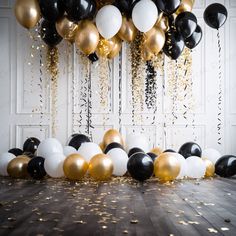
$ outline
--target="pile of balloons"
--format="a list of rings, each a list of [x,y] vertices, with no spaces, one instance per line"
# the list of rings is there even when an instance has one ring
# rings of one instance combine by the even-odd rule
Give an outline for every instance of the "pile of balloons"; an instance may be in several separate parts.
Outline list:
[[[50,47],[54,47],[64,39],[71,43],[75,43],[78,49],[88,56],[90,60],[95,61],[100,57],[105,57],[111,59],[118,55],[122,45],[122,40],[128,42],[132,42],[139,31],[144,33],[144,40],[142,45],[142,56],[144,60],[150,60],[156,54],[163,50],[166,55],[173,59],[177,59],[181,54],[185,46],[191,49],[197,46],[201,40],[202,36],[202,32],[201,28],[197,23],[197,19],[193,13],[191,13],[195,0],[117,0],[111,1],[106,5],[99,3],[103,1],[87,0],[16,0],[15,9],[15,14],[18,21],[22,26],[28,29],[35,27],[37,23],[40,23],[41,29],[41,37],[46,44]],[[212,4],[206,10],[204,14],[204,18],[207,24],[214,28],[218,28],[223,25],[227,17],[227,11],[223,5],[219,4]]]
[[[129,175],[133,178],[139,181],[144,181],[150,177],[154,176],[162,182],[171,181],[177,179],[182,179],[186,177],[196,179],[207,177],[213,177],[215,173],[220,176],[225,177],[230,177],[236,174],[236,157],[231,155],[222,156],[216,149],[206,149],[202,151],[199,145],[193,142],[186,143],[181,146],[178,153],[171,149],[163,151],[157,147],[150,150],[147,138],[143,135],[139,134],[132,134],[128,135],[125,148],[124,141],[120,133],[114,129],[110,129],[104,135],[102,142],[98,145],[92,142],[86,135],[80,134],[73,134],[69,139],[66,146],[63,147],[57,139],[53,138],[46,139],[41,142],[36,138],[32,137],[27,139],[23,146],[23,150],[16,148],[11,149],[6,153],[0,154],[0,175],[5,176],[10,176],[16,178],[26,178],[30,176],[34,179],[42,179],[47,175],[53,178],[58,178],[65,177],[70,180],[81,180],[87,173],[95,180],[108,180],[112,175],[117,176]]]

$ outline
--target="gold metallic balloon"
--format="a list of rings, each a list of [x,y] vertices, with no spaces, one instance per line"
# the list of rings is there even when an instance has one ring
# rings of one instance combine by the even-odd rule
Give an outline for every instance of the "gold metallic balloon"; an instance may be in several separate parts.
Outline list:
[[[84,54],[88,55],[94,52],[95,52],[96,49],[99,42],[99,34],[97,29],[93,22],[88,20],[83,20],[79,22],[77,32],[75,37],[75,41],[77,46]]]
[[[106,56],[110,59],[112,59],[118,55],[120,51],[122,46],[122,42],[120,38],[117,36],[116,36],[112,37],[112,38],[108,40],[111,46],[111,50],[109,54]]]
[[[66,40],[70,42],[71,43],[73,43],[75,38],[75,35],[77,31],[78,25],[71,21],[65,16],[61,17],[56,23],[56,27],[58,34]]]
[[[123,40],[128,42],[132,42],[135,38],[137,34],[138,31],[137,30],[133,23],[132,19],[127,19],[124,15],[122,18],[122,25],[118,33],[118,36]]]
[[[28,163],[30,160],[30,158],[28,156],[24,155],[20,155],[13,159],[9,162],[7,167],[7,171],[9,175],[10,176],[16,178],[24,178],[29,177],[29,175],[27,169]]]
[[[154,147],[150,152],[156,154],[158,156],[164,151],[162,149],[158,147]]]
[[[108,40],[103,38],[102,37],[99,41],[96,51],[99,57],[104,57],[106,58],[111,51],[112,50],[112,46]]]
[[[177,159],[173,153],[162,153],[162,154],[158,156],[159,157],[155,159],[154,164],[154,173],[157,178],[162,182],[171,181],[175,179],[178,175],[180,171],[181,165],[180,167],[180,163]]]
[[[100,145],[99,146],[104,153],[105,150],[105,146],[103,142],[102,142],[98,144]]]
[[[167,32],[169,29],[169,21],[167,16],[163,14],[163,12],[160,13],[162,14],[160,14],[156,23],[155,26],[161,29],[165,32]]]
[[[158,54],[162,49],[164,47],[165,41],[165,34],[162,29],[161,29],[157,27],[153,27],[152,29],[145,34],[145,39],[146,39],[144,43],[151,52],[154,53]]]
[[[92,178],[93,178],[96,180],[106,180],[110,178],[113,172],[113,163],[112,161],[107,155],[103,154],[97,154],[90,160],[89,167],[89,172]]]
[[[141,49],[141,56],[144,61],[148,61],[152,59],[154,55],[147,47],[145,44],[144,44]]]
[[[183,12],[187,11],[191,12],[192,11],[195,0],[182,0],[180,4],[180,5],[175,13],[176,14],[178,15],[179,14]]]
[[[121,144],[123,146],[124,146],[124,142],[122,137],[120,133],[116,130],[115,129],[111,129],[109,130],[104,134],[103,141],[105,147],[111,143],[115,142]]]
[[[206,168],[205,177],[213,177],[215,173],[215,165],[209,160],[205,158],[201,159],[203,160],[205,165],[206,165]]]
[[[70,154],[65,160],[63,166],[63,170],[66,177],[71,180],[81,180],[84,176],[86,173],[88,169],[88,164],[86,161],[81,155],[77,154]]]
[[[39,5],[38,0],[16,0],[15,7],[15,15],[18,22],[24,27],[28,29],[32,28],[37,24],[41,17],[40,9]]]

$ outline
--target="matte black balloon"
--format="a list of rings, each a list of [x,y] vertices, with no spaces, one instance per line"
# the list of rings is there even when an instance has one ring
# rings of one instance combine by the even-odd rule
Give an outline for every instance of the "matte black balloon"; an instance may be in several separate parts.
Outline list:
[[[154,153],[150,152],[146,154],[152,159],[153,163],[157,157],[158,156]]]
[[[106,148],[105,149],[104,153],[106,154],[112,149],[116,148],[120,148],[124,150],[123,146],[119,143],[114,142],[109,144],[108,144]]]
[[[43,16],[43,18],[49,21],[55,22],[56,21],[64,15],[65,9],[63,0],[39,0],[39,4],[42,16]]]
[[[236,174],[236,156],[230,155],[224,155],[226,156],[222,156],[220,159],[219,158],[215,164],[215,173],[220,176],[223,177],[230,177]]]
[[[210,5],[205,9],[204,14],[204,19],[207,25],[215,29],[218,29],[226,22],[228,14],[227,10],[224,5],[217,3],[215,3]]]
[[[185,39],[191,36],[196,29],[197,25],[197,19],[195,15],[193,13],[189,12],[181,12],[177,17],[175,21],[175,25],[178,31],[184,38]]]
[[[134,154],[140,152],[144,153],[144,151],[142,149],[138,148],[135,147],[135,148],[130,149],[128,153],[128,157],[130,157]]]
[[[93,63],[99,60],[99,59],[96,53],[93,53],[88,56],[89,60]]]
[[[34,158],[35,156],[33,153],[29,152],[23,152],[22,156],[23,155],[25,155],[30,158]]]
[[[165,44],[163,48],[163,52],[169,57],[174,60],[176,60],[181,54],[183,50],[185,45],[184,43],[184,39],[182,35],[178,32],[174,30],[169,30],[166,34],[166,40]]]
[[[158,8],[165,13],[169,15],[170,15],[176,11],[179,6],[181,2],[181,0],[155,0],[155,2]]]
[[[69,140],[68,145],[73,147],[78,150],[78,149],[81,145],[82,143],[87,142],[91,142],[89,138],[85,135],[81,134],[75,134],[71,136],[73,137]]]
[[[167,150],[163,151],[163,153],[170,152],[176,153],[175,152],[175,151],[171,149],[165,149]]]
[[[24,142],[23,147],[23,152],[29,152],[33,154],[35,153],[40,143],[40,140],[34,137],[31,137],[29,138]]]
[[[38,179],[36,180],[42,179],[45,175],[46,177],[46,172],[44,168],[44,159],[45,158],[41,157],[38,156],[33,158],[29,161],[27,169],[29,174],[33,179]]]
[[[18,148],[13,148],[9,150],[8,149],[8,153],[11,153],[15,155],[16,156],[22,155],[23,154],[23,150],[22,150]]]
[[[44,20],[41,25],[41,37],[42,39],[48,46],[53,47],[60,43],[61,42],[63,38],[58,34],[55,25],[55,23],[45,20]]]
[[[184,144],[180,147],[179,151],[179,155],[180,153],[183,157],[187,158],[191,156],[196,156],[201,157],[202,152],[201,147],[196,143],[192,142],[188,142]]]
[[[124,13],[127,17],[131,17],[133,8],[135,5],[139,0],[116,0],[114,4],[121,12],[122,13]]]
[[[202,38],[202,30],[200,26],[198,25],[196,29],[193,33],[189,38],[185,39],[185,43],[186,47],[189,47],[187,48],[192,49],[196,47],[200,42]]]
[[[77,22],[84,19],[92,18],[95,16],[96,10],[96,4],[95,0],[64,0],[65,5],[67,14],[68,14],[68,19],[70,19],[72,21]]]
[[[143,181],[149,178],[153,175],[154,165],[152,160],[147,154],[138,152],[132,155],[129,159],[127,164],[127,168],[131,176],[135,179],[141,181]]]

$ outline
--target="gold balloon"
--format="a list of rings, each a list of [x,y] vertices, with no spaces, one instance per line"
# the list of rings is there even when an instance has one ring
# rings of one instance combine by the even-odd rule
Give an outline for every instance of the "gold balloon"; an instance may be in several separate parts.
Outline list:
[[[113,172],[113,163],[112,161],[107,155],[103,154],[97,154],[99,155],[95,155],[90,161],[89,166],[89,172],[92,178],[93,178],[96,180],[106,180],[110,178]]]
[[[112,38],[108,40],[111,46],[111,50],[109,54],[106,56],[110,59],[112,59],[118,55],[122,46],[122,42],[119,37],[115,36],[113,37]]]
[[[165,32],[167,32],[169,29],[169,21],[167,16],[163,14],[163,12],[161,12],[161,14],[159,16],[157,21],[155,25],[157,25],[155,26],[161,29]]]
[[[77,154],[70,154],[65,160],[63,166],[63,170],[66,177],[71,180],[81,180],[84,176],[86,173],[88,169],[88,164],[86,161],[81,155]]]
[[[88,55],[94,52],[95,52],[96,49],[99,42],[99,34],[97,29],[93,22],[88,20],[83,20],[79,22],[77,32],[75,38],[76,44],[79,49],[85,54]]]
[[[209,160],[205,158],[201,159],[203,160],[205,165],[206,165],[206,168],[205,177],[213,177],[215,172],[215,165]]]
[[[157,178],[162,182],[171,181],[175,179],[178,175],[180,171],[180,164],[179,162],[173,153],[162,153],[159,157],[155,159],[154,164],[154,173]]]
[[[135,38],[137,34],[138,31],[137,30],[133,23],[132,19],[127,19],[124,15],[122,18],[122,25],[118,33],[118,36],[123,40],[128,42],[132,42]]]
[[[152,59],[154,55],[147,47],[145,44],[144,44],[142,48],[141,49],[141,56],[144,61],[148,61]]]
[[[106,58],[111,51],[112,50],[112,46],[108,40],[103,38],[102,37],[99,41],[96,52],[97,52],[98,56],[103,57],[105,57]]]
[[[40,13],[40,9],[39,5],[38,0],[16,0],[15,7],[15,15],[18,22],[24,27],[28,29],[32,28],[37,24],[41,17]]]
[[[16,178],[24,178],[29,177],[29,175],[27,169],[28,163],[30,160],[30,158],[28,156],[24,155],[20,155],[13,159],[9,162],[7,167],[7,171],[9,175],[10,176]]]
[[[65,16],[61,17],[56,23],[56,28],[59,35],[70,42],[71,43],[73,43],[75,38],[75,35],[77,31],[78,25],[71,21]]]
[[[99,145],[102,151],[104,152],[105,148],[105,146],[103,142],[102,141]]]
[[[144,42],[147,47],[152,53],[156,53],[157,54],[161,51],[164,46],[165,42],[165,34],[162,29],[161,29],[157,27],[153,27],[152,29],[145,34],[145,42]]]
[[[183,12],[189,11],[190,12],[192,11],[195,0],[182,0],[180,4],[180,5],[175,13],[178,15],[179,14]]]
[[[150,152],[156,154],[158,156],[164,151],[162,149],[158,147],[154,147]]]
[[[105,147],[111,143],[114,142],[121,144],[123,147],[124,143],[123,139],[121,135],[118,131],[114,129],[111,129],[109,130],[104,134],[103,141]]]

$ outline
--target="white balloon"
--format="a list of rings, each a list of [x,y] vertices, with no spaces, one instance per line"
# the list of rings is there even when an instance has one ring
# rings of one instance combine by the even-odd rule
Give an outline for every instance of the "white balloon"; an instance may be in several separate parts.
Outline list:
[[[53,138],[49,138],[44,140],[39,144],[37,151],[37,155],[40,156],[41,156],[46,159],[53,153],[63,153],[63,148],[61,144],[57,139]]]
[[[66,157],[72,154],[77,153],[77,151],[74,147],[70,146],[66,146],[63,148],[63,152]]]
[[[202,156],[203,157],[209,160],[214,164],[216,163],[218,159],[222,156],[220,152],[215,149],[211,148],[208,148],[204,150],[203,149]]]
[[[113,174],[116,176],[123,176],[127,171],[127,165],[128,159],[129,159],[127,154],[123,149],[119,148],[113,148],[115,149],[111,149],[107,154],[112,160],[114,168],[113,170]]]
[[[65,158],[65,156],[61,153],[52,153],[46,160],[45,158],[44,167],[46,172],[50,177],[55,178],[60,178],[64,176],[63,165]]]
[[[121,27],[122,23],[122,17],[121,13],[118,8],[112,5],[107,5],[103,7],[97,12],[96,19],[95,18],[97,28],[99,32],[105,39],[109,39],[116,35]]]
[[[177,153],[172,153],[176,158],[179,162],[181,167],[179,174],[177,177],[177,179],[180,179],[187,175],[187,165],[186,160],[181,154]]]
[[[206,169],[206,165],[205,165],[203,160],[199,157],[195,156],[191,156],[186,159],[187,167],[187,176],[191,178],[200,178],[204,177]]]
[[[140,134],[130,134],[127,136],[126,143],[127,147],[127,151],[128,151],[133,148],[136,147],[141,149],[145,152],[151,151],[150,150],[149,143],[147,138],[144,135]]]
[[[9,162],[16,157],[16,156],[11,153],[10,153],[6,152],[8,153],[4,153],[0,155],[0,175],[4,176],[8,176],[7,167]]]
[[[158,11],[156,6],[154,2],[150,0],[140,0],[134,7],[132,13],[132,19],[135,26],[139,31],[144,32],[144,33],[149,31],[155,24],[158,18]]]
[[[98,154],[99,154],[103,153],[100,147],[96,143],[90,142],[85,142],[84,144],[83,142],[78,150],[78,153],[83,157],[84,157],[87,162],[89,162],[92,157]]]

